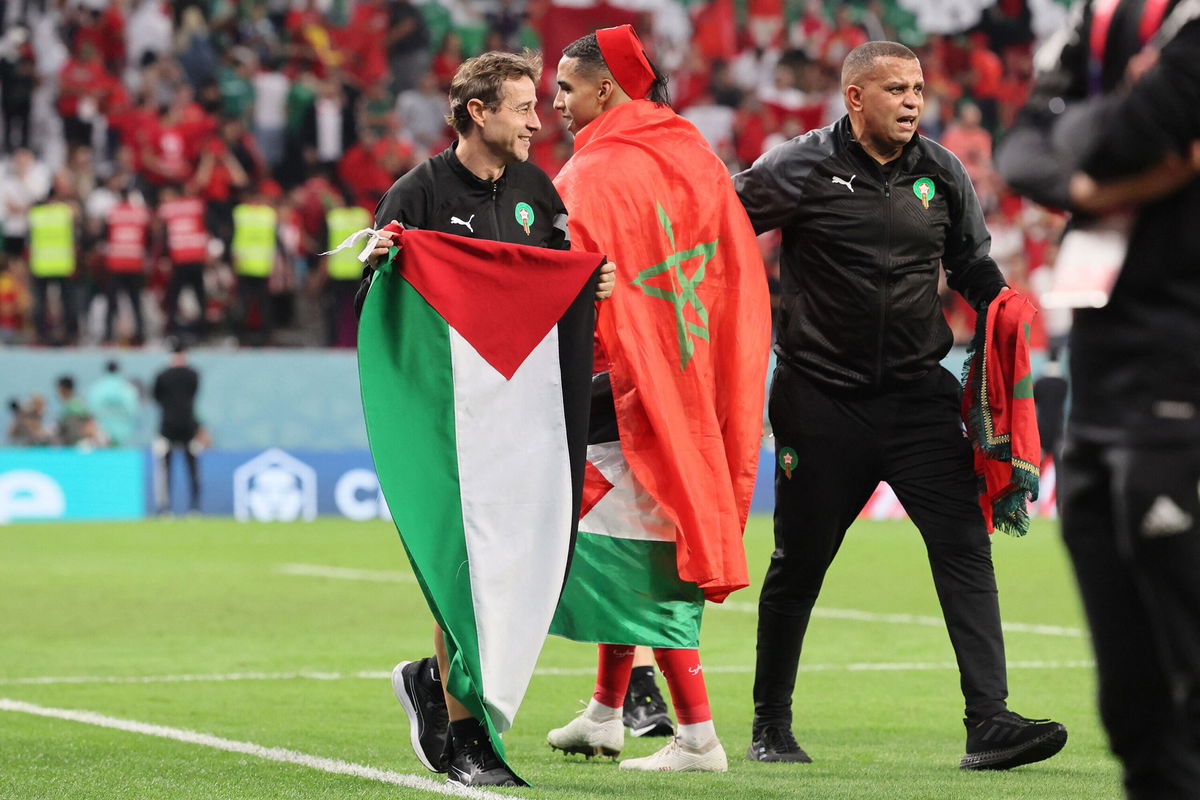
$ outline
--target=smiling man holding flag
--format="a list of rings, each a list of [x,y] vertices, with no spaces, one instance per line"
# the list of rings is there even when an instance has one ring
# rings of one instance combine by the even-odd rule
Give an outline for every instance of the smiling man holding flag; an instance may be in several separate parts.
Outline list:
[[[677,737],[655,755],[621,762],[622,769],[724,771],[728,761],[714,729],[698,652],[699,629],[704,600],[719,602],[749,582],[742,539],[756,472],[770,325],[768,290],[755,236],[725,168],[695,127],[667,106],[665,85],[632,28],[627,25],[591,33],[568,46],[559,65],[556,105],[575,138],[575,153],[554,182],[571,212],[570,229],[575,249],[608,253],[617,266],[617,290],[600,308],[597,325],[596,366],[582,516],[572,567],[551,632],[573,639],[600,643],[600,662],[595,693],[586,711],[568,725],[548,733],[550,745],[566,752],[617,755],[623,747],[622,707],[637,645],[652,645],[673,699],[680,725]]]
[[[590,390],[593,302],[611,291],[611,276],[596,282],[601,255],[570,250],[565,208],[545,173],[527,162],[530,137],[540,129],[534,85],[541,73],[541,56],[489,52],[463,63],[451,84],[449,121],[459,133],[456,143],[400,178],[379,203],[375,221],[383,239],[360,292],[359,371],[368,436],[380,483],[416,576],[436,621],[436,657],[401,663],[393,672],[393,689],[410,719],[410,740],[423,765],[462,785],[524,785],[507,763],[499,734],[510,727],[523,697],[565,581],[580,505]]]

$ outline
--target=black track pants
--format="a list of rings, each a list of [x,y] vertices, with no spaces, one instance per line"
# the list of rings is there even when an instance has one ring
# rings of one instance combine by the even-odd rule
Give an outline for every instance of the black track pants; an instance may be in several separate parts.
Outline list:
[[[1064,538],[1073,561],[1091,631],[1098,666],[1100,711],[1113,750],[1123,762],[1129,800],[1180,800],[1200,798],[1200,495],[1200,446],[1192,442],[1160,447],[1106,446],[1072,438],[1065,451],[1058,479]]]
[[[883,393],[849,397],[826,392],[786,365],[778,367],[771,389],[769,411],[776,444],[775,547],[760,596],[756,673],[754,691],[756,723],[790,723],[792,695],[805,631],[826,572],[848,530],[880,481],[888,482],[925,541],[933,578],[959,668],[967,717],[979,720],[1005,709],[1007,693],[1005,658],[990,542],[978,504],[971,450],[960,421],[960,384],[940,366],[920,380]],[[790,477],[779,459],[794,454]]]

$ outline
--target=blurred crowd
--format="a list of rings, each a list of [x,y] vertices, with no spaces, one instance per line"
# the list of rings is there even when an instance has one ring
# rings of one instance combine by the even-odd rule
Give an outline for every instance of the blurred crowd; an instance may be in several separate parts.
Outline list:
[[[993,253],[1013,286],[1036,294],[1046,277],[1063,220],[1008,193],[991,168],[992,145],[1025,99],[1038,31],[1057,27],[1066,9],[1054,0],[981,0],[952,4],[921,0],[630,0],[629,4],[520,0],[0,0],[0,198],[3,244],[0,266],[0,344],[140,344],[169,336],[226,345],[352,346],[355,330],[351,304],[360,266],[352,259],[316,255],[370,222],[375,203],[397,177],[452,140],[443,118],[448,82],[463,59],[487,49],[543,48],[548,62],[532,159],[553,176],[570,155],[571,143],[552,110],[554,66],[562,46],[599,25],[634,23],[671,79],[672,103],[699,128],[732,171],[746,166],[770,146],[841,117],[840,63],[847,50],[868,39],[893,39],[911,46],[921,58],[927,89],[921,131],[959,154],[976,185],[994,237]],[[946,292],[945,311],[959,341],[970,339],[974,315],[955,294]],[[772,273],[778,241],[767,235],[760,242]]]
[[[74,447],[86,450],[107,447],[129,446],[137,433],[145,394],[144,387],[122,375],[117,361],[108,361],[104,375],[82,391],[77,388],[75,378],[70,375],[62,375],[55,381],[57,416],[50,420],[46,395],[35,392],[24,399],[12,398],[8,400],[10,419],[7,431],[7,444],[15,446],[55,446]]]

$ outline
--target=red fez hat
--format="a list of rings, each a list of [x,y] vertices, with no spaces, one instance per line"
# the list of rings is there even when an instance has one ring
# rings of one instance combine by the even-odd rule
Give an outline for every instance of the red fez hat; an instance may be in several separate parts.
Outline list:
[[[596,30],[597,42],[602,55],[609,69],[619,86],[633,99],[643,99],[647,97],[654,80],[654,71],[645,53],[644,47],[631,25],[626,24],[615,27]]]

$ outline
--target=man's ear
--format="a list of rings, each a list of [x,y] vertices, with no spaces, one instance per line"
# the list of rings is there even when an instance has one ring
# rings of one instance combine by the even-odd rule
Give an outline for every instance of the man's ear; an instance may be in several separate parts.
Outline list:
[[[597,98],[601,105],[605,104],[613,95],[614,91],[615,83],[614,79],[610,77],[603,77],[598,81]]]
[[[482,127],[485,122],[483,112],[488,108],[482,101],[476,98],[472,98],[467,103],[467,110],[469,115],[475,123]]]
[[[845,94],[845,100],[848,110],[861,111],[863,107],[863,88],[854,84],[852,84],[847,87]]]

